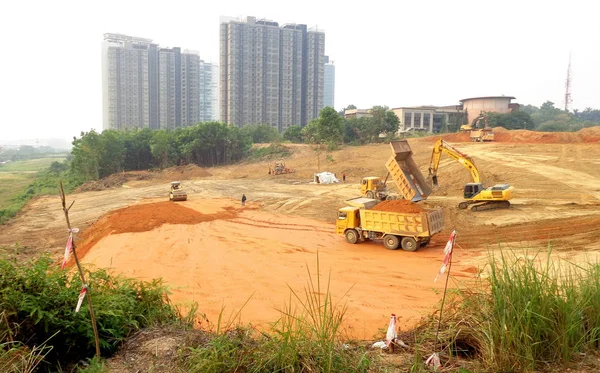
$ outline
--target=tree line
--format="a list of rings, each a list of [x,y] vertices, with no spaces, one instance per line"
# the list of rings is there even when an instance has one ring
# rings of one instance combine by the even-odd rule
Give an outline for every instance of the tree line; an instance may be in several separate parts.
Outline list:
[[[576,110],[572,112],[555,107],[553,102],[547,100],[539,107],[531,105],[524,105],[518,110],[507,114],[493,113],[488,113],[488,118],[491,126],[494,127],[500,126],[509,129],[525,129],[546,132],[566,132],[577,131],[583,128],[600,125],[600,110],[596,109],[588,108],[582,111]]]
[[[80,137],[74,137],[70,164],[71,172],[86,180],[96,180],[117,172],[169,167],[169,166],[193,163],[202,166],[212,166],[232,163],[240,160],[252,145],[252,137],[245,131],[216,122],[206,122],[194,126],[181,128],[173,130],[156,130],[146,129],[126,131],[105,130],[99,133],[94,130],[81,133]]]

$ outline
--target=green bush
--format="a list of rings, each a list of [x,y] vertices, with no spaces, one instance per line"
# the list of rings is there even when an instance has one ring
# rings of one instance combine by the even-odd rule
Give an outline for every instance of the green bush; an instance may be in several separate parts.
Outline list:
[[[271,143],[268,147],[254,148],[250,149],[247,157],[251,160],[260,160],[289,157],[290,153],[287,147],[278,143]]]
[[[61,363],[77,361],[93,355],[95,351],[94,336],[86,301],[78,314],[74,312],[81,286],[80,278],[67,271],[62,270],[49,257],[43,257],[22,266],[11,260],[0,260],[0,308],[4,314],[0,324],[0,343],[11,341],[20,341],[32,349],[43,344],[52,337],[46,344],[52,347],[45,360],[52,365],[60,359]],[[102,355],[114,353],[120,342],[133,332],[141,328],[158,324],[172,322],[178,319],[177,311],[170,305],[166,296],[166,290],[160,280],[145,282],[111,276],[104,269],[87,272],[99,332]]]

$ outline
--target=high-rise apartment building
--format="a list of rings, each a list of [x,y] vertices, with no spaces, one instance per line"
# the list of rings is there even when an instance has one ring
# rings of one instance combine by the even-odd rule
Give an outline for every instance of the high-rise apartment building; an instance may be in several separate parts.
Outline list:
[[[196,52],[183,51],[179,48],[161,48],[148,39],[116,34],[105,34],[102,52],[103,82],[103,128],[119,130],[133,128],[173,129],[215,119],[212,101],[208,108],[203,100],[207,99],[212,100],[216,83],[213,65],[204,63]]]
[[[248,17],[244,20],[234,20],[222,21],[220,27],[220,117],[222,122],[241,127],[248,124],[268,124],[282,131],[293,125],[304,125],[312,119],[317,117],[323,106],[324,72],[324,33],[317,30],[309,30],[306,25],[290,24],[281,26],[276,22]]]
[[[323,103],[324,107],[330,107],[334,108],[335,88],[335,66],[333,62],[334,61],[330,61],[328,56],[325,56],[324,75],[324,88]]]

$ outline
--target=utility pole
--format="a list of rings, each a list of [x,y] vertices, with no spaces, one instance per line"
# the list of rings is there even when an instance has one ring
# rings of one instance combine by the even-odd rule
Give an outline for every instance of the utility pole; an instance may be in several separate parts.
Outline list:
[[[567,76],[565,84],[565,100],[564,98],[565,104],[565,111],[569,112],[569,107],[572,102],[571,93],[571,53],[570,51],[569,58]]]

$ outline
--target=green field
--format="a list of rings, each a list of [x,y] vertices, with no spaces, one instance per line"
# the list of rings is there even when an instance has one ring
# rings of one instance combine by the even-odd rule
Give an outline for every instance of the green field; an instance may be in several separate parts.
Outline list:
[[[53,161],[63,162],[64,157],[49,157],[19,161],[12,162],[4,165],[0,165],[0,210],[7,207],[12,204],[12,198],[21,193],[33,182],[40,171],[45,171]]]

